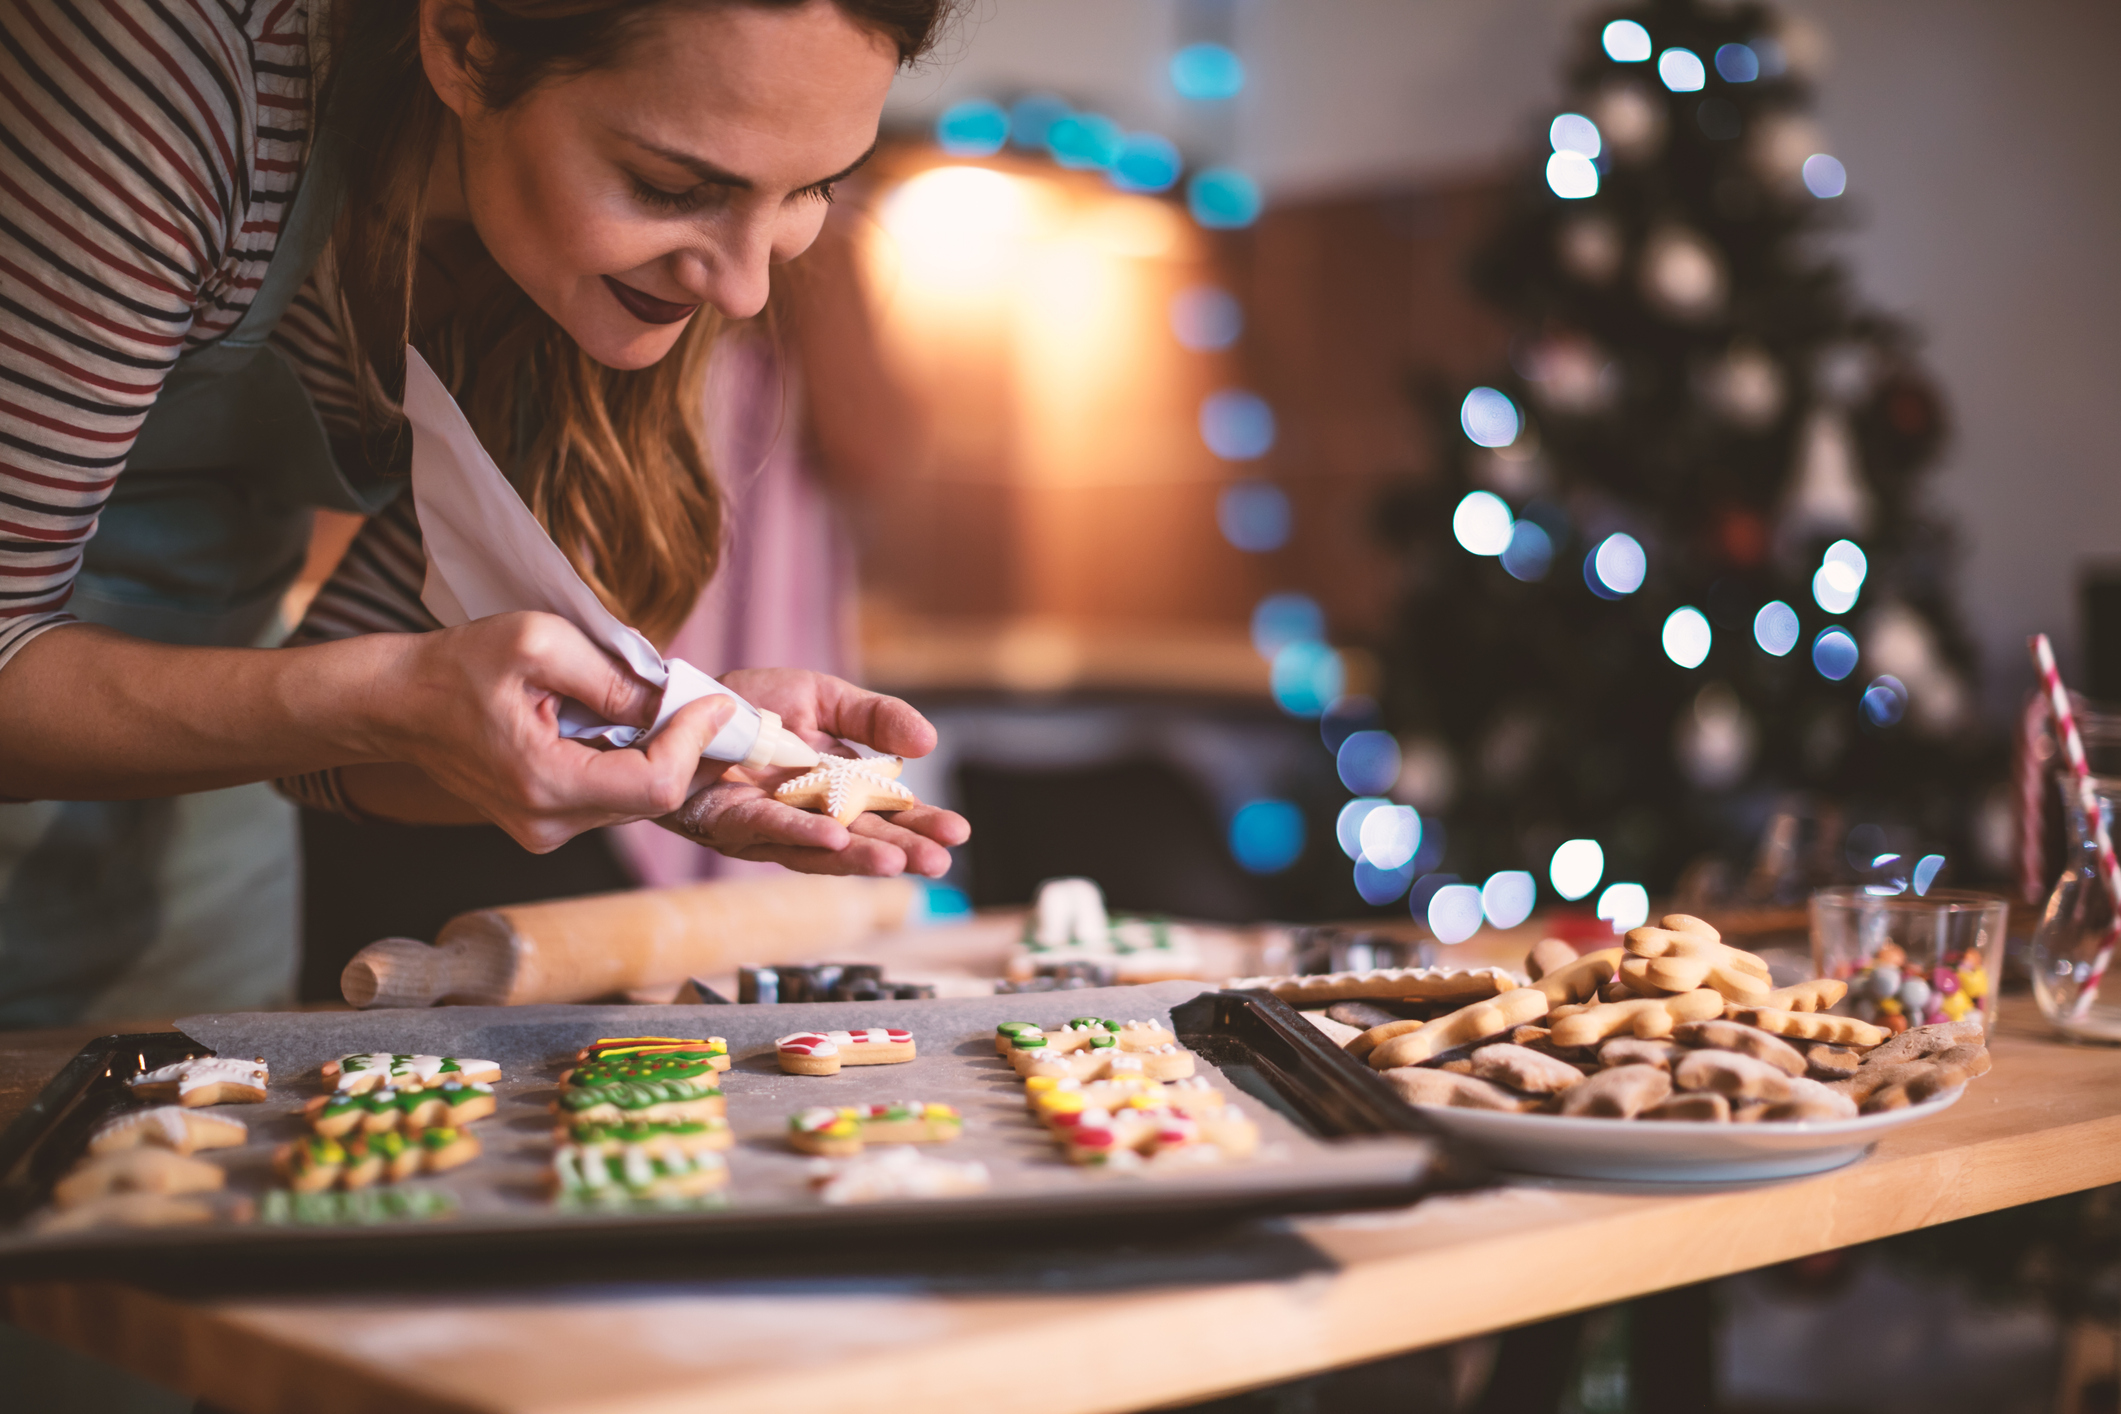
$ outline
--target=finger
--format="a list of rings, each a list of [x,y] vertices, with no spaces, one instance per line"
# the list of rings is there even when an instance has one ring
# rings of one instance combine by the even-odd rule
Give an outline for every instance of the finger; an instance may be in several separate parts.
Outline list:
[[[846,828],[830,816],[801,811],[764,796],[756,787],[724,785],[708,788],[689,801],[675,814],[679,829],[728,854],[754,845],[771,844],[834,851],[846,848],[852,838]]]
[[[565,619],[550,614],[525,614],[515,627],[517,652],[525,661],[524,677],[531,686],[575,699],[607,721],[644,728],[652,724],[661,692],[637,677]]]
[[[921,804],[891,814],[889,818],[898,825],[928,838],[945,847],[952,847],[963,844],[970,838],[970,822],[956,812],[930,805]]]
[[[879,841],[855,838],[846,849],[831,851],[797,848],[776,844],[757,844],[732,853],[734,858],[776,863],[794,871],[819,875],[893,877],[905,872],[906,861],[902,852]]]
[[[735,706],[729,699],[718,696],[695,701],[680,709],[650,741],[645,751],[623,750],[587,753],[579,759],[570,805],[602,809],[626,819],[662,816],[681,806],[698,765],[700,748],[727,722]]]
[[[896,849],[904,858],[906,871],[928,877],[939,877],[948,872],[953,862],[949,852],[931,839],[882,816],[866,815],[856,822],[854,832],[860,839]]]
[[[817,680],[821,728],[835,735],[862,742],[879,751],[909,757],[925,756],[935,748],[938,738],[935,728],[923,715],[903,700],[871,692],[838,678],[820,675]]]

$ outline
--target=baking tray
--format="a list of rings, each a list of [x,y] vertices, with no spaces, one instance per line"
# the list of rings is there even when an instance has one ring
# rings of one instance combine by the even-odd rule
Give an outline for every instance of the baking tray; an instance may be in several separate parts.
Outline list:
[[[455,1268],[497,1274],[512,1266],[612,1264],[630,1255],[712,1264],[771,1251],[777,1259],[965,1243],[1106,1241],[1189,1232],[1281,1214],[1402,1206],[1439,1187],[1461,1186],[1471,1174],[1369,1068],[1353,1063],[1290,1007],[1264,992],[1205,991],[1194,982],[1053,993],[894,1002],[751,1006],[453,1008],[349,1013],[261,1013],[185,1018],[178,1033],[105,1037],[82,1050],[0,1140],[0,1275],[196,1273],[203,1258],[222,1274]],[[317,1068],[340,1055],[380,1049],[492,1059],[502,1067],[497,1113],[474,1126],[486,1152],[469,1166],[400,1186],[446,1190],[459,1206],[446,1220],[307,1226],[230,1221],[187,1227],[36,1235],[22,1225],[101,1119],[131,1105],[125,1077],[192,1054],[263,1056],[272,1068],[268,1100],[221,1110],[250,1124],[251,1143],[207,1156],[227,1167],[231,1193],[259,1200],[272,1187],[271,1150],[305,1131],[299,1107],[323,1088]],[[725,1036],[734,1064],[723,1080],[734,1135],[726,1206],[709,1209],[574,1212],[557,1209],[545,1194],[557,1077],[578,1048],[600,1037],[641,1034]],[[1080,1014],[1164,1020],[1261,1130],[1261,1155],[1244,1163],[1133,1174],[1073,1167],[1024,1110],[1020,1080],[993,1053],[994,1026],[1009,1019],[1055,1025]],[[901,1099],[951,1102],[966,1116],[965,1136],[937,1152],[986,1163],[993,1180],[985,1195],[940,1200],[827,1206],[808,1187],[809,1160],[785,1145],[786,1116],[803,1105],[874,1103]],[[914,1031],[921,1053],[911,1064],[849,1068],[830,1078],[781,1075],[772,1042],[795,1030],[894,1025]]]

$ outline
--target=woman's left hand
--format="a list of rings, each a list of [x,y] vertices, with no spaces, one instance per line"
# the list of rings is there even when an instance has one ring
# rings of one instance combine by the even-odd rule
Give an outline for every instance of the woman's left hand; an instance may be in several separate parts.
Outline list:
[[[702,776],[717,776],[659,824],[731,857],[774,862],[796,871],[823,874],[897,875],[905,871],[938,878],[951,866],[947,848],[969,839],[969,824],[959,814],[922,803],[888,815],[862,814],[850,828],[827,816],[796,809],[772,798],[772,789],[799,772],[746,770],[702,762]],[[935,728],[906,702],[859,688],[836,677],[795,669],[742,669],[722,674],[719,680],[752,705],[779,713],[784,726],[821,751],[830,751],[842,737],[891,755],[924,756],[937,744]]]

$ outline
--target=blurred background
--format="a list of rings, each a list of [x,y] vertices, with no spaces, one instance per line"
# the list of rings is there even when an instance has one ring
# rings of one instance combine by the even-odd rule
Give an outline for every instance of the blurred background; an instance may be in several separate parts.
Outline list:
[[[1120,906],[1226,919],[1408,916],[1449,937],[1557,901],[1624,916],[1647,893],[1728,907],[1793,905],[1815,884],[1884,872],[1972,883],[2035,878],[2011,764],[2034,630],[2056,635],[2070,680],[2116,694],[2108,557],[2121,488],[2107,473],[2121,289],[2104,251],[2121,196],[2109,150],[2121,103],[2097,78],[2121,18],[2094,3],[1588,6],[1551,0],[1011,0],[974,5],[941,57],[899,84],[883,149],[781,290],[771,344],[772,441],[820,493],[788,523],[826,546],[840,665],[922,704],[944,731],[918,786],[972,814],[979,830],[950,882],[977,905],[1022,902],[1043,876],[1090,873]],[[724,474],[765,484],[744,456]]]

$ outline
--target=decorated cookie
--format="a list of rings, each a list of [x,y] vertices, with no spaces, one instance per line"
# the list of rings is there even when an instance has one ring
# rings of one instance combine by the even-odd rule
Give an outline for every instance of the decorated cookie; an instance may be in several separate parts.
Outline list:
[[[935,1143],[956,1139],[962,1131],[962,1119],[954,1108],[947,1105],[910,1101],[896,1103],[841,1107],[809,1107],[790,1116],[788,1123],[789,1141],[796,1150],[816,1155],[845,1156],[859,1153],[866,1144]]]
[[[996,1027],[995,1046],[996,1054],[1006,1058],[1019,1040],[1044,1036],[1044,1029],[1036,1023],[1024,1021],[1003,1022]]]
[[[314,1134],[283,1145],[275,1154],[274,1169],[289,1188],[298,1193],[315,1193],[336,1187],[349,1162],[348,1150],[338,1139],[326,1135]]]
[[[895,1028],[873,1027],[857,1030],[837,1030],[826,1032],[801,1032],[782,1037],[776,1042],[778,1062],[784,1073],[823,1076],[837,1073],[843,1065],[895,1064],[915,1059],[915,1040],[910,1032]]]
[[[673,1146],[689,1154],[710,1150],[727,1150],[733,1145],[733,1134],[726,1120],[718,1116],[689,1121],[652,1123],[638,1122],[611,1124],[577,1121],[556,1131],[556,1142],[571,1143],[577,1148],[610,1154],[629,1146],[653,1148]]]
[[[1084,1165],[1129,1166],[1148,1161],[1233,1159],[1248,1157],[1257,1148],[1258,1132],[1254,1123],[1230,1106],[1206,1115],[1189,1116],[1168,1108],[1129,1108],[1115,1112],[1085,1111],[1076,1123],[1056,1131],[1069,1161]]]
[[[87,1157],[53,1186],[52,1201],[59,1208],[69,1208],[117,1193],[185,1194],[220,1189],[226,1178],[220,1166],[158,1146],[139,1146]]]
[[[366,1188],[380,1182],[398,1182],[417,1174],[422,1166],[423,1152],[414,1141],[398,1131],[357,1134],[344,1142],[345,1159],[337,1180],[346,1191]]]
[[[98,1127],[90,1136],[86,1150],[94,1156],[146,1145],[157,1145],[187,1156],[198,1150],[232,1147],[245,1143],[247,1128],[241,1121],[175,1105],[168,1105],[122,1113]]]
[[[492,1085],[481,1082],[466,1082],[452,1078],[433,1088],[401,1090],[389,1087],[353,1092],[340,1091],[310,1100],[304,1110],[317,1133],[339,1138],[355,1132],[418,1131],[437,1126],[460,1126],[493,1113],[497,1103]]]
[[[985,1191],[989,1183],[989,1172],[982,1163],[945,1160],[909,1146],[888,1146],[843,1159],[813,1159],[811,1179],[822,1202],[833,1206],[885,1201],[925,1200],[969,1196]]]
[[[797,808],[825,814],[849,826],[866,811],[900,811],[919,803],[916,796],[897,779],[904,764],[898,757],[853,758],[822,755],[817,768],[784,783],[775,790],[775,800]]]
[[[699,1198],[725,1185],[728,1175],[727,1163],[718,1152],[689,1152],[674,1144],[624,1145],[614,1151],[602,1147],[588,1148],[568,1144],[554,1150],[552,1181],[556,1196],[562,1203],[600,1206]]]
[[[731,1065],[725,1038],[711,1036],[694,1039],[645,1036],[624,1038],[603,1038],[577,1053],[577,1062],[587,1062],[639,1055],[662,1055],[681,1054],[705,1056],[714,1071],[727,1071]]]
[[[722,1091],[705,1080],[680,1078],[617,1083],[590,1088],[565,1089],[556,1102],[563,1117],[572,1122],[611,1124],[683,1122],[726,1117],[726,1100]]]
[[[490,1083],[500,1078],[499,1066],[490,1061],[418,1054],[366,1053],[346,1056],[322,1066],[322,1074],[339,1092],[358,1093],[386,1086],[401,1090],[418,1090],[436,1087],[448,1080]]]
[[[1155,1080],[1178,1080],[1195,1074],[1194,1055],[1173,1043],[1156,1048],[1128,1051],[1111,1048],[1078,1051],[1072,1054],[1046,1055],[1041,1049],[1014,1050],[1009,1057],[1014,1068],[1023,1076],[1073,1077],[1082,1081],[1136,1075]]]
[[[182,1107],[202,1107],[225,1103],[253,1103],[265,1100],[269,1072],[262,1056],[252,1062],[220,1057],[205,1057],[182,1061],[130,1078],[127,1083],[135,1094],[151,1100],[173,1100]]]
[[[586,1061],[561,1075],[562,1091],[597,1088],[617,1084],[645,1081],[698,1079],[705,1085],[715,1085],[721,1069],[714,1064],[716,1059],[726,1060],[726,1055],[718,1057],[704,1050],[625,1053]]]

